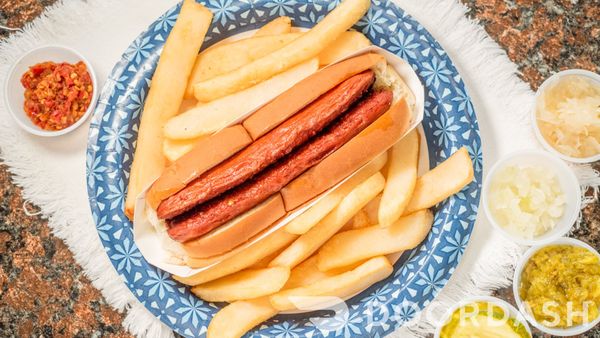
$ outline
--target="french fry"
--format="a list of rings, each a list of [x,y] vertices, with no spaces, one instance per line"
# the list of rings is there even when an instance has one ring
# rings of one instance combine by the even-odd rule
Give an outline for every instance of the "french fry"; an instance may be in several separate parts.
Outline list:
[[[289,277],[283,289],[291,289],[309,285],[326,278],[332,277],[351,270],[355,268],[362,263],[338,269],[334,269],[327,271],[322,271],[317,268],[317,256],[313,255],[292,269]]]
[[[292,269],[289,277],[283,289],[291,289],[303,286],[309,285],[317,281],[330,277],[334,276],[335,274],[327,272],[320,271],[317,267],[317,258],[315,254]]]
[[[316,56],[329,45],[341,34],[355,24],[367,11],[370,5],[370,0],[345,0],[339,5],[320,22],[311,29],[289,44],[265,56],[228,73],[194,84],[194,94],[199,101],[208,102],[245,89],[263,81],[293,66]]]
[[[191,139],[181,140],[164,139],[162,148],[164,156],[168,159],[169,162],[173,162],[175,161],[192,150],[196,144],[196,143],[205,138],[204,135],[200,137]]]
[[[419,210],[429,208],[458,192],[473,180],[474,174],[472,161],[466,148],[464,146],[435,168],[417,179],[416,185],[411,199],[404,213],[409,214]]]
[[[176,141],[178,140],[172,140],[165,138],[163,142],[163,153],[169,162],[173,162],[193,149],[195,143],[202,138],[195,139],[185,140]],[[177,115],[183,114],[189,110],[195,108],[198,102],[195,98],[190,99],[184,99],[180,107],[179,111]]]
[[[189,277],[183,277],[174,275],[173,278],[184,284],[193,286],[208,282],[231,274],[244,269],[255,264],[264,258],[286,246],[287,246],[299,236],[287,233],[283,229],[279,229],[260,241],[259,243],[255,243],[247,248],[225,259],[216,265]],[[186,261],[187,266],[194,267],[193,259]]]
[[[299,37],[301,33],[291,33],[278,35],[252,37],[215,46],[203,51],[197,56],[192,73],[187,83],[185,98],[194,98],[194,84],[198,83],[235,70],[253,61],[271,53],[290,43]]]
[[[346,195],[359,184],[379,171],[380,171],[387,161],[387,153],[383,153],[368,164],[362,168],[349,179],[333,191],[325,196],[303,213],[286,225],[285,230],[290,233],[299,235],[307,232],[337,206]]]
[[[178,112],[177,115],[181,114],[193,108],[197,105],[198,101],[194,98],[193,97],[191,98],[184,98],[184,99],[181,104]]]
[[[414,188],[416,184],[419,152],[419,139],[417,130],[413,130],[392,148],[386,180],[386,185],[384,189],[378,211],[378,218],[380,226],[388,226],[392,224],[401,217],[413,194]]]
[[[360,50],[371,45],[371,41],[363,34],[357,31],[347,31],[342,34],[329,46],[320,53],[318,57],[321,67],[335,62]]]
[[[343,198],[339,205],[334,209],[316,225],[307,232],[301,236],[268,265],[272,267],[277,266],[283,266],[292,268],[300,263],[317,251],[319,247],[335,234],[339,230],[365,205],[384,188],[385,181],[382,174],[378,172],[354,188],[347,196]]]
[[[239,338],[254,327],[279,313],[271,306],[268,296],[256,299],[243,301],[237,301],[226,306],[216,313],[210,322],[207,332],[207,338]]]
[[[269,22],[256,31],[253,36],[256,37],[281,34],[290,33],[291,29],[291,18],[286,16],[282,16],[275,19]]]
[[[353,217],[353,220],[350,228],[353,229],[358,229],[370,226],[370,225],[374,225],[370,220],[368,216],[367,212],[362,209]]]
[[[315,297],[336,297],[343,300],[363,290],[373,284],[389,276],[393,271],[393,267],[386,257],[377,257],[369,260],[350,271],[334,276],[322,279],[308,285],[296,288],[281,291],[269,297],[272,306],[279,311],[284,311],[298,309],[302,309],[319,303]]]
[[[167,138],[177,140],[195,138],[213,133],[227,126],[241,121],[249,114],[264,103],[271,100],[318,70],[318,60],[313,58],[250,88],[196,107],[180,115],[171,118],[164,127],[164,133]]]
[[[212,20],[212,12],[194,0],[185,0],[175,24],[166,41],[152,79],[152,83],[145,101],[132,165],[129,178],[128,190],[125,205],[125,213],[131,219],[133,218],[136,199],[141,192],[160,175],[168,162],[161,151],[163,139],[162,129],[167,120],[178,113],[185,91],[185,84],[191,73],[196,56]]]
[[[367,217],[369,224],[372,225],[378,224],[378,212],[382,196],[382,194],[379,194],[369,202],[363,209]]]
[[[251,269],[261,269],[269,267],[269,263],[275,258],[282,252],[287,248],[285,247],[284,247],[279,250],[274,252],[270,255],[266,256],[254,264],[248,267]]]
[[[217,302],[229,302],[252,299],[272,294],[282,289],[290,275],[290,269],[283,267],[275,267],[271,268],[243,270],[233,274],[210,282],[195,286],[191,290],[194,294],[206,301]]]
[[[390,254],[414,248],[425,239],[431,228],[433,221],[433,214],[428,210],[422,210],[401,218],[393,224],[387,227],[375,226],[338,233],[319,249],[317,263],[319,270],[325,271],[350,265],[372,257]]]

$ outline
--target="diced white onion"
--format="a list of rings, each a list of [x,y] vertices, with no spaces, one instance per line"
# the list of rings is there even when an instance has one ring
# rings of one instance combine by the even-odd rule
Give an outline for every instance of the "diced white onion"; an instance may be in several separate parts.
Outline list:
[[[532,239],[545,233],[554,228],[564,213],[566,201],[558,179],[554,173],[546,168],[539,166],[506,166],[498,171],[492,179],[489,194],[488,205],[493,217],[498,224],[512,234],[527,239]]]

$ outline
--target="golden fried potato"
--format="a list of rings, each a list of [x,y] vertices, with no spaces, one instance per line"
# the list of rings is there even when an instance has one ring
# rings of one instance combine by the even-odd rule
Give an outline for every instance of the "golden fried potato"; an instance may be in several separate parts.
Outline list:
[[[290,268],[280,267],[272,267],[274,268],[254,269],[243,270],[219,279],[193,287],[191,291],[203,300],[214,302],[231,302],[239,300],[246,300],[260,297],[272,294],[281,290],[287,281],[290,275]]]
[[[294,234],[303,234],[307,232],[335,208],[347,194],[359,184],[379,171],[385,164],[387,160],[387,153],[383,153],[377,157],[368,164],[359,170],[349,179],[320,200],[303,213],[287,224],[285,228],[287,232]]]
[[[413,214],[403,217],[388,227],[374,226],[342,232],[337,234],[321,247],[318,253],[318,268],[323,271],[347,266],[372,257],[390,254],[414,248],[425,239],[430,230],[433,223],[433,214],[428,210],[422,210]]]
[[[474,177],[473,164],[467,150],[464,146],[435,168],[418,178],[412,197],[404,213],[409,214],[418,210],[425,209],[433,206],[459,191],[472,181]]]
[[[355,31],[346,31],[339,36],[334,42],[320,53],[318,57],[321,66],[329,65],[362,49],[371,45],[371,41],[362,33]]]
[[[322,279],[308,285],[281,291],[269,297],[272,306],[279,311],[285,311],[299,309],[313,308],[318,304],[329,301],[333,297],[337,297],[342,301],[351,296],[363,290],[373,284],[389,276],[393,271],[393,267],[386,257],[381,256],[369,260],[352,270],[330,277]]]
[[[243,301],[237,301],[226,306],[219,311],[212,319],[208,327],[207,334],[207,338],[239,338],[254,327],[274,316],[279,312],[271,306],[268,296],[256,299]]]
[[[413,130],[400,141],[392,147],[390,159],[390,165],[387,174],[386,183],[378,211],[378,223],[383,226],[388,226],[392,224],[402,216],[406,207],[411,199],[417,179],[417,173],[419,153],[419,139],[417,130]]]
[[[272,20],[264,25],[254,33],[254,37],[283,34],[291,32],[291,18],[286,16],[282,16]]]
[[[163,127],[168,119],[176,115],[179,111],[184,95],[186,82],[191,73],[196,56],[212,20],[212,12],[202,5],[193,0],[185,0],[175,24],[166,41],[152,79],[152,83],[145,101],[136,143],[136,147],[130,174],[124,213],[133,220],[135,204],[138,195],[161,174],[168,161],[160,150],[163,142]]]
[[[185,98],[194,98],[194,84],[198,83],[235,70],[277,50],[290,43],[299,37],[301,33],[289,33],[285,34],[253,37],[217,45],[203,51],[197,56],[192,73],[187,83]]]

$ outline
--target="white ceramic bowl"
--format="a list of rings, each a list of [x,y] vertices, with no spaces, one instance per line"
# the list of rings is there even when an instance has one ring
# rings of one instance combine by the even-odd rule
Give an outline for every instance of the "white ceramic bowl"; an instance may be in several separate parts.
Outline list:
[[[500,307],[507,313],[508,313],[510,318],[515,318],[525,327],[531,337],[532,335],[530,328],[527,322],[525,317],[513,306],[505,301],[495,297],[485,296],[481,296],[479,297],[472,297],[460,302],[448,310],[445,314],[441,324],[437,326],[434,336],[436,338],[440,338],[441,331],[448,321],[454,312],[458,309],[472,303],[481,302],[487,302],[496,305]]]
[[[552,155],[542,151],[528,150],[513,153],[498,161],[490,170],[485,179],[482,191],[483,203],[483,207],[486,215],[492,226],[502,233],[503,235],[517,243],[523,245],[533,246],[551,242],[567,234],[576,221],[581,209],[581,191],[579,183],[574,173],[567,164],[560,159]],[[552,170],[558,179],[561,188],[565,196],[566,203],[563,215],[554,228],[543,235],[530,239],[516,236],[510,233],[497,223],[489,207],[489,196],[491,183],[496,173],[501,169],[509,165],[540,165]]]
[[[57,45],[49,45],[34,49],[26,53],[13,64],[5,81],[4,86],[4,96],[6,107],[19,126],[30,133],[36,135],[46,137],[58,136],[66,134],[74,130],[84,123],[86,119],[90,116],[95,106],[98,94],[98,90],[96,76],[91,64],[84,56],[71,48]],[[70,126],[64,129],[56,131],[52,131],[44,130],[33,123],[26,114],[23,107],[24,101],[24,89],[20,81],[21,77],[31,66],[44,61],[64,62],[73,63],[80,61],[84,62],[90,75],[92,81],[93,87],[92,99],[88,108],[82,117]]]
[[[528,313],[522,300],[519,293],[519,288],[521,281],[522,272],[525,266],[532,256],[541,249],[550,245],[570,245],[584,248],[590,251],[600,257],[600,254],[591,246],[579,240],[571,238],[561,238],[551,243],[530,248],[522,257],[516,267],[513,279],[513,292],[518,307],[520,311],[531,324],[542,332],[557,336],[565,337],[579,335],[588,331],[600,323],[600,317],[589,323],[568,328],[553,328],[547,327],[536,321],[533,316]]]
[[[541,132],[537,123],[537,117],[536,115],[538,98],[550,84],[554,83],[564,76],[572,75],[583,76],[588,78],[600,84],[600,75],[590,71],[579,69],[572,69],[558,72],[546,79],[538,89],[535,96],[535,103],[531,115],[533,128],[538,141],[550,152],[567,161],[575,163],[588,163],[600,161],[600,154],[585,158],[581,158],[571,157],[563,154],[556,149],[546,141]]]

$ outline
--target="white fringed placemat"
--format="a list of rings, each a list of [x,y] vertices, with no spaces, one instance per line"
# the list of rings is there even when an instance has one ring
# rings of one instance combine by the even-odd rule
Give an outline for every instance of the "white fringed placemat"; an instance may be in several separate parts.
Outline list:
[[[85,154],[87,139],[87,123],[72,134],[55,139],[41,139],[23,132],[10,118],[2,100],[0,104],[0,156],[10,168],[15,183],[23,188],[24,197],[40,207],[55,235],[64,240],[96,288],[100,290],[108,303],[120,311],[128,311],[123,325],[132,333],[139,336],[170,337],[173,332],[144,308],[127,288],[110,263],[101,245],[89,210],[85,180]],[[465,17],[466,8],[453,0],[429,0],[423,1],[395,0],[399,5],[427,28],[449,54],[464,79],[474,104],[481,130],[485,168],[512,150],[538,147],[530,125],[529,114],[533,101],[533,94],[527,85],[516,76],[517,69],[504,52],[485,32],[482,27]],[[23,32],[14,34],[0,45],[0,80],[4,81],[11,64],[26,51],[43,44],[63,44],[73,47],[85,55],[94,65],[101,87],[112,68],[131,41],[153,21],[177,2],[173,0],[89,0],[85,1],[65,1],[53,6]],[[468,249],[450,281],[437,298],[429,307],[433,307],[432,316],[424,316],[413,324],[394,333],[393,337],[405,337],[430,333],[437,317],[455,302],[468,296],[488,294],[495,288],[510,285],[512,270],[522,250],[493,231],[480,212]],[[590,167],[580,166],[576,170],[583,184],[598,187],[598,176]]]

